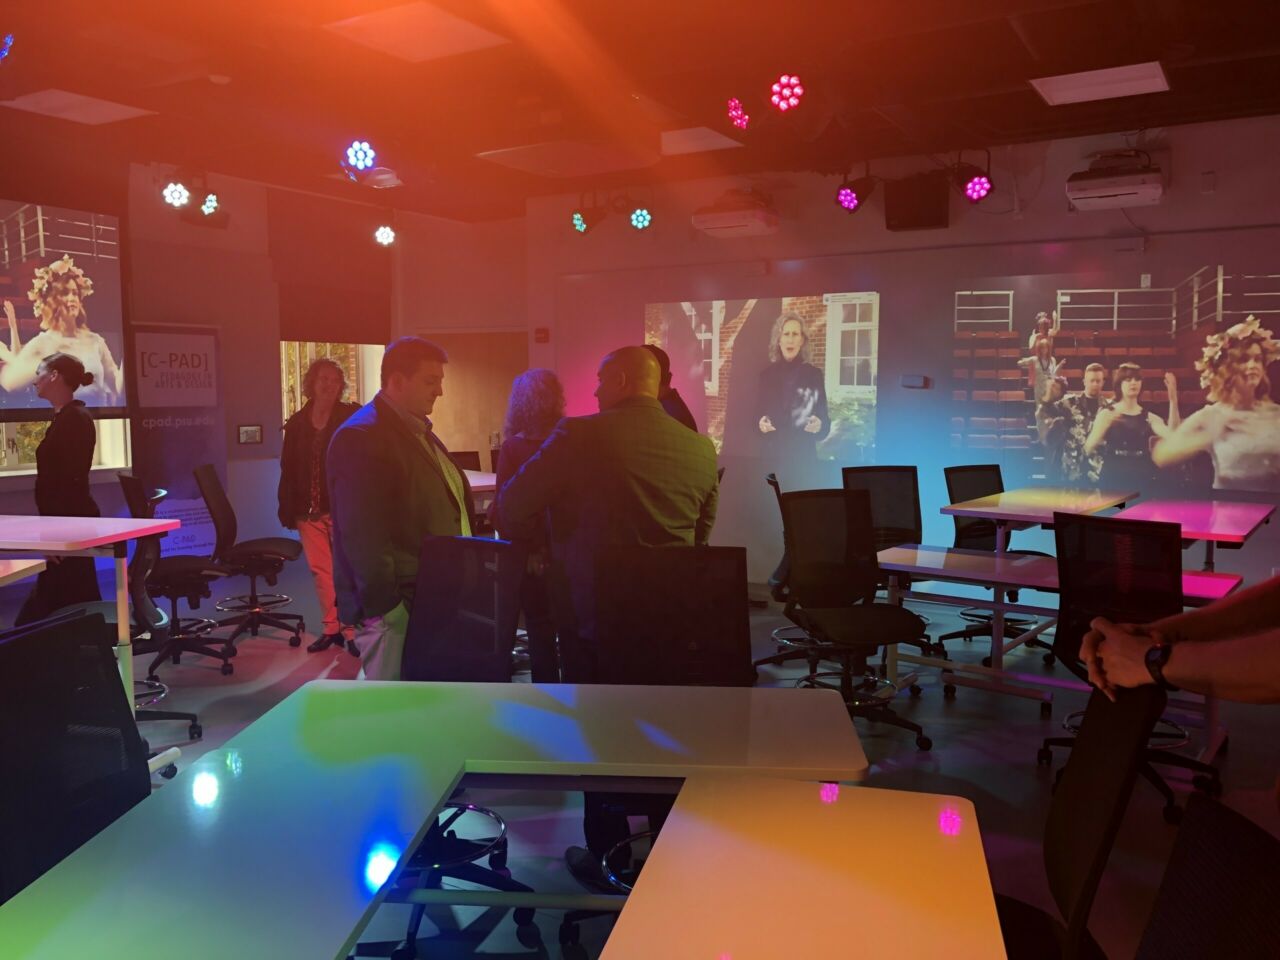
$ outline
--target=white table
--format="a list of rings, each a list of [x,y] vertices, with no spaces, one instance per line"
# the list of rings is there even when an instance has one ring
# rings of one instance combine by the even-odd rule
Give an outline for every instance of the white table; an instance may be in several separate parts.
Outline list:
[[[962,797],[751,778],[700,778],[687,781],[602,952],[602,960],[769,960],[852,956],[989,960],[1006,956],[974,806]],[[922,877],[939,896],[922,894]]]
[[[1089,491],[1070,488],[1030,487],[1016,489],[972,500],[954,503],[940,508],[944,515],[989,519],[996,525],[996,553],[1006,552],[1011,529],[1052,523],[1055,512],[1091,515],[1138,498],[1140,494],[1135,491]]]
[[[181,955],[184,960],[260,960],[344,958],[388,890],[368,881],[367,872],[377,863],[399,865],[416,846],[464,773],[654,778],[744,774],[805,780],[856,781],[869,767],[843,703],[833,690],[314,681],[301,688],[221,748],[210,752],[0,909],[0,942],[5,960],[102,956],[104,945],[133,960]]]
[[[476,511],[480,516],[484,516],[487,512],[490,505],[496,497],[497,492],[496,483],[496,473],[483,471],[465,470],[468,483],[472,492]]]
[[[0,554],[28,554],[70,556],[112,557],[114,561],[115,593],[117,612],[117,660],[128,703],[133,704],[133,673],[126,560],[128,541],[177,529],[181,523],[175,519],[89,518],[0,515]]]
[[[1245,502],[1158,500],[1141,503],[1117,513],[1116,518],[1148,521],[1177,523],[1181,526],[1183,539],[1190,541],[1204,541],[1206,546],[1204,570],[1213,572],[1215,545],[1241,546],[1265,523],[1269,522],[1276,508],[1274,504]]]
[[[1049,709],[1053,698],[1042,687],[1081,688],[1078,682],[1011,674],[1003,670],[1003,655],[1057,624],[1057,609],[1008,602],[1004,595],[1011,590],[1057,591],[1059,583],[1056,558],[1034,554],[994,554],[988,551],[930,546],[903,545],[879,551],[877,558],[880,568],[889,573],[888,603],[898,603],[900,599],[912,599],[960,607],[978,606],[992,611],[992,636],[988,667],[958,663],[933,657],[897,653],[894,647],[888,647],[890,679],[894,679],[897,661],[936,667],[946,672],[951,682],[1040,701],[1044,712]],[[1228,595],[1240,587],[1243,578],[1234,574],[1187,570],[1183,572],[1183,599],[1186,606],[1204,606]],[[994,590],[992,601],[914,590],[901,590],[901,579],[905,575],[914,580],[927,580],[983,586]],[[1004,616],[1012,612],[1046,619],[1006,643],[1004,639]],[[1005,680],[1015,680],[1027,685],[1012,685]]]
[[[38,574],[46,568],[46,562],[42,560],[0,558],[0,587]]]

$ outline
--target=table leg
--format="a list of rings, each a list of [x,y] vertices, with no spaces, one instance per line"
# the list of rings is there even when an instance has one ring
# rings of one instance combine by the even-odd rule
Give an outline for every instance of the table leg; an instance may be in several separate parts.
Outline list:
[[[1206,546],[1205,561],[1203,569],[1208,572],[1213,572],[1215,569],[1215,542],[1211,540],[1206,540]]]
[[[996,521],[995,525],[996,529],[996,545],[995,554],[1006,554],[1011,532],[1008,522]]]
[[[885,667],[886,679],[896,685],[898,681],[898,665],[897,644],[887,644],[883,652]],[[890,574],[887,590],[887,601],[889,605],[896,606],[899,602],[900,587],[898,574]]]
[[[1004,614],[1003,607],[1006,591],[1000,587],[995,587],[993,595],[994,604],[992,611],[991,626],[990,665],[992,669],[999,670],[1003,669],[1002,664],[1004,648]]]
[[[115,580],[115,593],[117,620],[117,643],[116,652],[121,679],[131,711],[134,711],[133,675],[128,588],[128,577],[126,565],[127,543],[122,541],[114,545],[113,556]]]

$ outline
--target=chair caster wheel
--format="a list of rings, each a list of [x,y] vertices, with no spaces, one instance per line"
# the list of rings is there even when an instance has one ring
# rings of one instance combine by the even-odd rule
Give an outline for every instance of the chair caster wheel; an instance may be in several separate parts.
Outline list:
[[[577,924],[572,923],[562,922],[559,928],[558,935],[559,943],[563,946],[575,945],[579,943],[580,932]]]
[[[1045,719],[1051,718],[1052,712],[1052,704],[1049,702],[1041,702],[1039,710],[1040,710],[1040,716]]]
[[[943,691],[944,699],[949,700],[954,700],[956,696],[956,686],[950,683],[944,684]]]
[[[1197,775],[1192,778],[1192,787],[1210,797],[1216,798],[1221,796],[1223,790],[1220,778],[1213,777],[1208,775]]]
[[[188,729],[189,739],[193,741],[202,739],[202,726],[198,723],[191,723]]]
[[[922,693],[922,689],[919,685],[913,684],[908,688],[912,699],[916,699],[920,697]]]
[[[226,653],[229,658],[235,658],[238,654],[238,648],[234,646],[231,646],[226,649]]]
[[[224,662],[221,667],[221,674],[225,676],[233,674],[234,668],[230,662]]]
[[[1166,805],[1162,811],[1162,815],[1165,822],[1171,825],[1177,825],[1182,821],[1183,809],[1175,805]]]
[[[1045,653],[1042,659],[1045,665],[1051,667],[1055,665],[1056,661],[1056,655],[1053,653]]]
[[[982,658],[981,665],[984,667],[990,668],[992,664],[990,655]]]
[[[513,913],[513,918],[518,927],[525,927],[533,924],[534,920],[535,912],[533,908],[517,908]]]
[[[507,856],[505,851],[492,853],[488,859],[489,867],[496,871],[504,871],[507,867]],[[518,924],[521,921],[517,920]]]
[[[415,945],[406,943],[402,943],[393,950],[390,956],[392,960],[416,960],[417,954]]]
[[[930,738],[923,735],[921,735],[916,737],[916,745],[918,750],[923,752],[931,750],[933,744]]]
[[[175,764],[169,764],[158,771],[160,775],[163,779],[170,780],[174,778],[178,772]]]
[[[288,643],[290,647],[299,647],[301,644],[301,636],[296,633],[289,637]]]
[[[147,675],[146,680],[149,682],[158,682],[159,680],[158,675],[151,673]]]
[[[1037,765],[1048,767],[1052,765],[1053,759],[1053,754],[1051,748],[1047,747],[1041,747],[1037,753]]]
[[[527,949],[536,950],[543,945],[540,931],[536,924],[530,922],[526,924],[518,924],[516,932],[517,941]],[[528,912],[532,913],[532,909]]]

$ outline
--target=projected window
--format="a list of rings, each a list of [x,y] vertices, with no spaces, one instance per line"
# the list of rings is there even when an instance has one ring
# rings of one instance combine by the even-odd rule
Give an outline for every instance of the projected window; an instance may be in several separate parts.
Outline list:
[[[50,421],[33,421],[0,423],[0,475],[34,474],[36,470],[36,449],[44,437]],[[96,440],[92,469],[124,469],[130,466],[130,442],[128,421],[121,419],[95,420]]]
[[[879,295],[875,293],[827,295],[827,333],[826,384],[829,397],[858,398],[875,398],[877,372],[878,322]]]
[[[281,341],[282,422],[287,420],[303,406],[302,386],[306,371],[314,360],[322,357],[333,359],[341,365],[345,374],[347,386],[346,400],[363,404],[368,402],[379,389],[381,360],[385,347],[380,345],[341,343]]]
[[[702,357],[704,391],[706,396],[716,396],[719,391],[720,339],[725,310],[725,301],[714,301],[707,303],[696,304],[691,302],[682,302],[681,306],[689,320],[694,335],[698,341]]]

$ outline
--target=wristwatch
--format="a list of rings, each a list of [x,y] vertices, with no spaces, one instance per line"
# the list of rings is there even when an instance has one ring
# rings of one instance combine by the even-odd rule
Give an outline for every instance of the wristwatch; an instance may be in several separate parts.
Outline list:
[[[1180,689],[1168,682],[1164,675],[1164,669],[1167,665],[1173,648],[1171,644],[1163,641],[1152,645],[1147,651],[1144,658],[1146,666],[1155,683],[1166,691],[1175,692]]]

